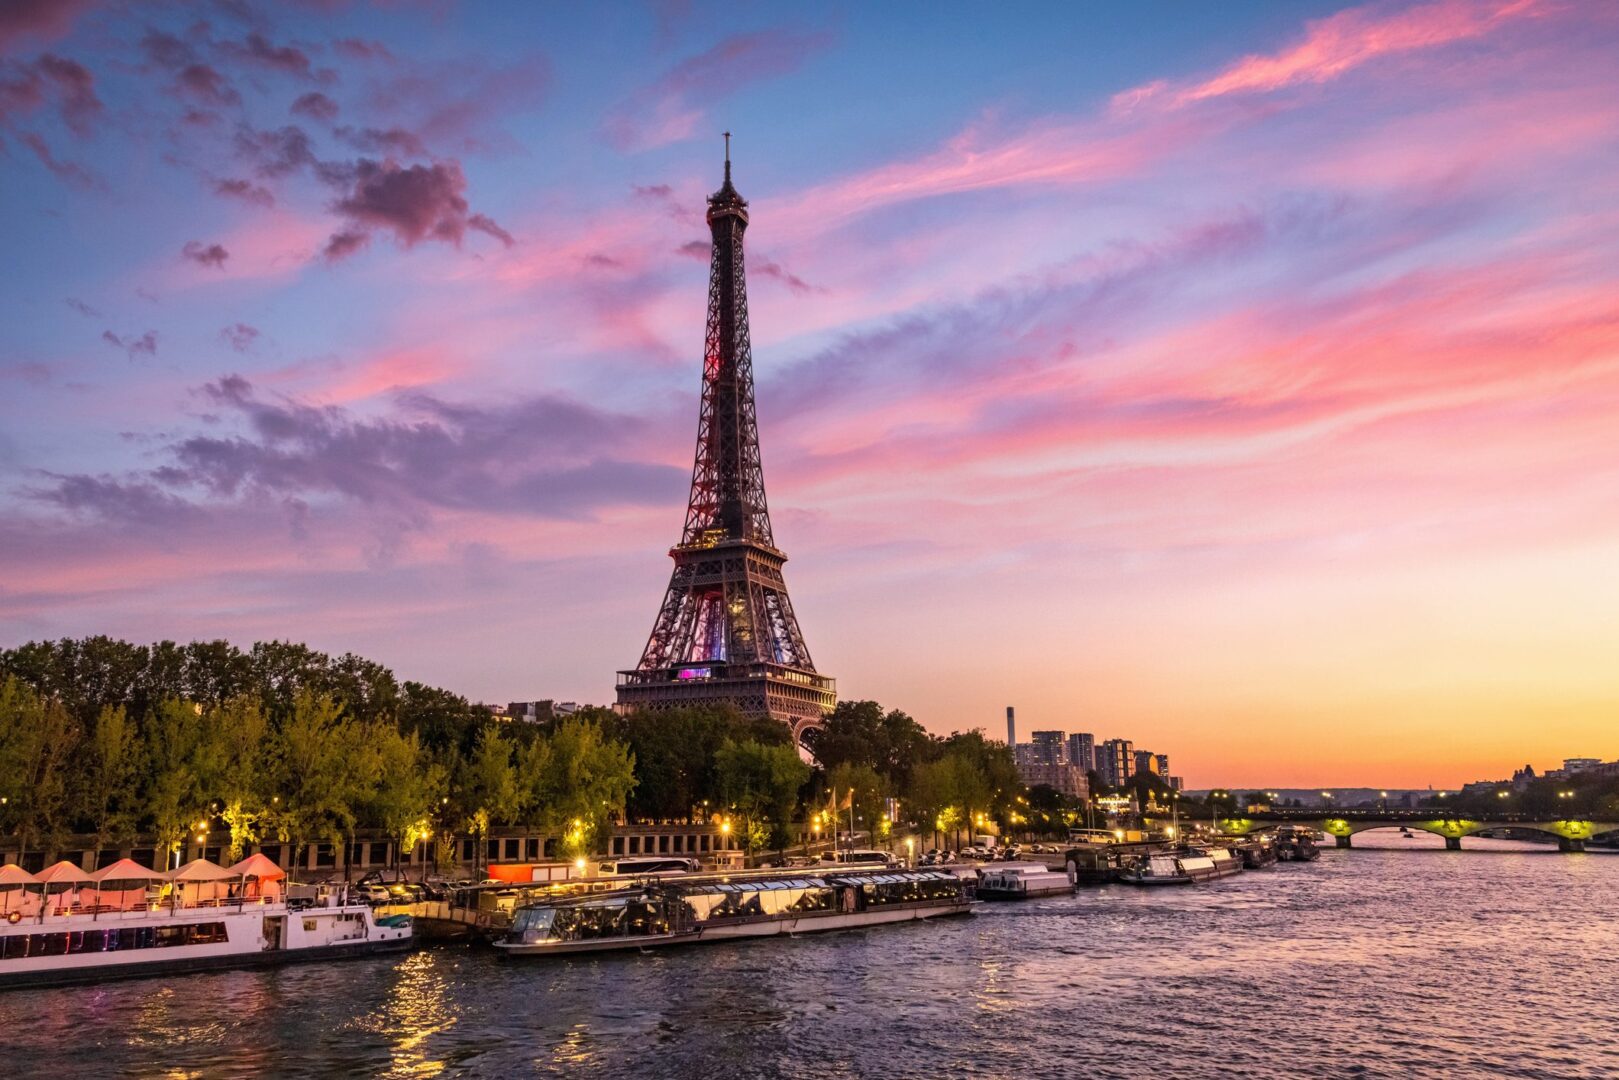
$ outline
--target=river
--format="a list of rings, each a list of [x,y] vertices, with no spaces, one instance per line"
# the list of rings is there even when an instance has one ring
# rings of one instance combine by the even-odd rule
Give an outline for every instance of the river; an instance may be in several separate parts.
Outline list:
[[[506,961],[473,946],[432,947],[401,957],[0,994],[0,1038],[7,1076],[155,1076],[276,1075],[697,1077],[1432,1076],[1592,1077],[1619,1074],[1618,855],[1564,855],[1535,845],[1471,840],[1463,853],[1429,850],[1438,840],[1383,833],[1357,837],[1355,849],[1197,887],[1149,890],[1115,886],[1018,904],[984,904],[971,916],[853,933],[563,961]]]

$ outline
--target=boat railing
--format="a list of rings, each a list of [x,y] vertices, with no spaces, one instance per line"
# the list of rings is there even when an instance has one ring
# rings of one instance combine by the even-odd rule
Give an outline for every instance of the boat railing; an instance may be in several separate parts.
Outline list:
[[[124,920],[147,919],[175,912],[202,909],[253,910],[269,906],[279,906],[284,902],[277,897],[255,896],[251,897],[193,899],[172,904],[166,899],[148,901],[134,907],[111,904],[89,903],[78,903],[62,906],[53,905],[40,910],[23,913],[23,920],[36,923],[57,919],[90,916],[98,920]],[[0,914],[0,921],[6,920],[6,914]]]

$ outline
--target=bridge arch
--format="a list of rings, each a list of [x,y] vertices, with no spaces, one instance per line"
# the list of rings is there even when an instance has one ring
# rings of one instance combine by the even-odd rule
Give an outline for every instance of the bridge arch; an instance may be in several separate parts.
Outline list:
[[[1619,822],[1598,821],[1586,819],[1559,819],[1473,818],[1465,815],[1436,813],[1428,810],[1405,812],[1348,811],[1337,813],[1270,813],[1224,819],[1218,823],[1220,831],[1233,835],[1243,835],[1278,824],[1290,823],[1309,826],[1336,838],[1338,847],[1352,847],[1352,836],[1358,833],[1387,828],[1417,830],[1444,837],[1447,848],[1459,849],[1462,838],[1492,829],[1508,827],[1543,833],[1555,837],[1564,851],[1581,851],[1588,840],[1619,831]]]

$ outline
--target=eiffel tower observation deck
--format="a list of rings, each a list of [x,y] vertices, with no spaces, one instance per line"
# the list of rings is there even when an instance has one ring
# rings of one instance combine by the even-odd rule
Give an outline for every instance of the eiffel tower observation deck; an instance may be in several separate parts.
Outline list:
[[[756,420],[742,238],[748,224],[747,203],[733,186],[727,132],[724,183],[708,200],[707,219],[713,237],[701,404],[691,489],[681,541],[669,551],[676,566],[639,664],[618,674],[618,707],[625,711],[728,702],[749,714],[768,715],[788,724],[801,743],[836,703],[835,681],[817,672],[795,616],[781,569],[787,556],[775,546],[766,501]]]

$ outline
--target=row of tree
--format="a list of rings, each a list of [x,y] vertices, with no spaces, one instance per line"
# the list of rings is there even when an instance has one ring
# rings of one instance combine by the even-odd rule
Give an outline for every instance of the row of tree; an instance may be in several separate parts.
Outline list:
[[[993,821],[1010,826],[1027,803],[1008,749],[976,732],[934,737],[910,716],[867,702],[841,702],[814,744],[818,769],[806,763],[782,724],[719,706],[624,715],[598,708],[536,724],[499,721],[488,708],[441,689],[395,679],[387,667],[351,654],[333,657],[299,644],[268,641],[243,652],[225,642],[141,645],[98,637],[25,645],[0,652],[0,830],[33,849],[71,833],[93,836],[100,847],[147,835],[167,849],[200,825],[225,833],[233,853],[256,841],[343,843],[362,830],[383,832],[407,850],[426,838],[485,837],[497,826],[524,826],[561,839],[568,855],[602,850],[605,829],[614,821],[683,822],[724,816],[749,851],[786,848],[798,822],[881,834],[889,825],[887,810],[898,799],[901,820],[951,834]]]

